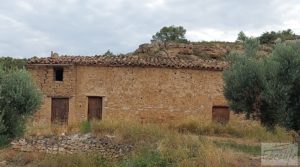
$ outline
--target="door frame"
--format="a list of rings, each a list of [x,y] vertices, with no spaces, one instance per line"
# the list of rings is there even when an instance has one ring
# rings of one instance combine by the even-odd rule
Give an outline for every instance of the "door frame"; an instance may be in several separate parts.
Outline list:
[[[227,123],[230,121],[230,113],[231,115],[230,111],[230,107],[226,105],[213,105],[212,108],[212,120],[218,122],[226,124]],[[216,108],[221,108],[229,110],[228,111],[228,115],[225,116],[229,116],[225,118],[227,119],[222,120],[214,120],[214,112]]]
[[[50,118],[51,124],[56,123],[54,119],[53,121],[53,99],[67,99],[68,103],[68,107],[67,116],[66,122],[58,122],[61,124],[68,124],[69,120],[70,108],[70,97],[56,96],[52,97],[51,98],[51,108],[50,112],[51,116]]]
[[[103,96],[91,95],[86,95],[86,120],[90,121],[89,120],[89,97],[92,97],[101,98],[102,102],[101,110],[102,108],[101,115],[101,120],[102,120],[104,116],[105,110],[104,106],[106,105],[104,105],[105,99],[107,97]]]

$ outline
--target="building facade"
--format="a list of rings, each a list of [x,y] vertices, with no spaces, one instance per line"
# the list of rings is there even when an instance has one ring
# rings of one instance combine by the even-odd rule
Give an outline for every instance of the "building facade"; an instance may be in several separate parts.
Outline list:
[[[194,112],[198,113],[205,112],[212,112],[213,107],[222,106],[226,103],[223,94],[223,86],[222,71],[226,66],[225,62],[210,60],[191,60],[175,58],[157,57],[119,56],[53,56],[46,58],[32,58],[27,63],[27,68],[31,73],[34,80],[43,93],[43,104],[35,116],[39,122],[46,124],[50,124],[54,122],[61,122],[69,124],[75,124],[85,120],[98,119],[104,119],[108,113],[127,112]]]

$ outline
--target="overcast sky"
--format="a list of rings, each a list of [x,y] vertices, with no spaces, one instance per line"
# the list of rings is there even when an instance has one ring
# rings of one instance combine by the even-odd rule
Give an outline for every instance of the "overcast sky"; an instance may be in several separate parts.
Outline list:
[[[238,32],[242,30],[249,36],[255,36],[267,31],[291,28],[295,33],[300,34],[300,0],[1,0],[0,11],[0,56],[24,57],[41,56],[49,56],[51,50],[61,54],[82,55],[89,55],[102,54],[109,49],[114,53],[125,53],[133,51],[137,48],[139,44],[149,42],[152,36],[164,26],[175,25],[181,25],[187,29],[186,37],[192,41],[212,40],[235,41]]]

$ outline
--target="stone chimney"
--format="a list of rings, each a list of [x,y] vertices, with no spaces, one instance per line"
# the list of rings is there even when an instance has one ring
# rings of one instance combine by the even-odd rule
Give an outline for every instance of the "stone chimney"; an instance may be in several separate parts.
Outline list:
[[[59,54],[52,51],[51,52],[51,58],[58,58],[59,56]]]

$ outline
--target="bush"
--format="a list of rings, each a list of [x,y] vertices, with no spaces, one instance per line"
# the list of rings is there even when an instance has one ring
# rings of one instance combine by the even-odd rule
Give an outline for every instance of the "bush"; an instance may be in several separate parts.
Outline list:
[[[91,132],[91,123],[89,121],[85,121],[81,123],[80,128],[80,132],[83,133],[87,133]]]
[[[0,136],[5,136],[8,138],[14,138],[19,136],[23,134],[25,126],[25,121],[27,117],[37,110],[41,102],[41,93],[36,87],[32,80],[30,75],[27,71],[23,70],[9,70],[5,72],[0,68]]]

